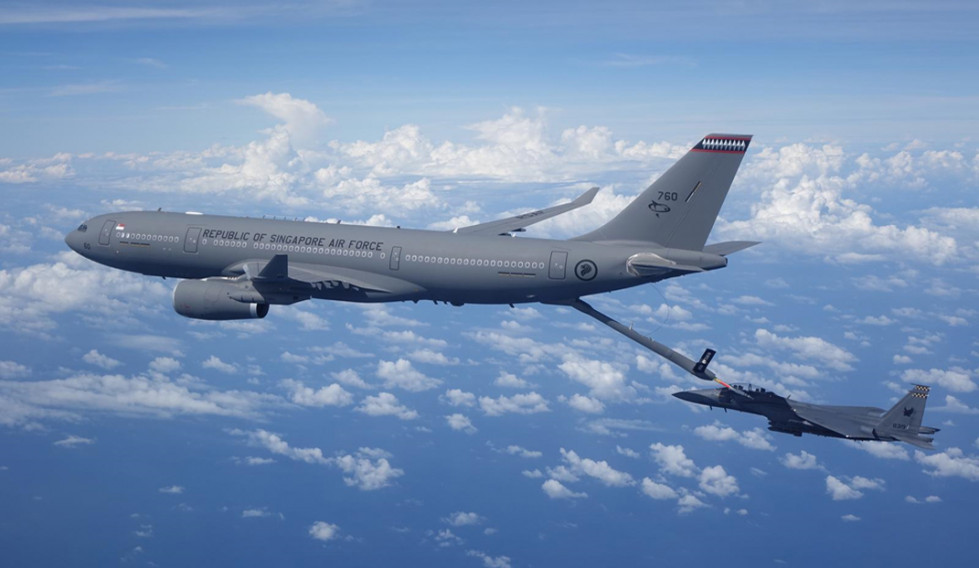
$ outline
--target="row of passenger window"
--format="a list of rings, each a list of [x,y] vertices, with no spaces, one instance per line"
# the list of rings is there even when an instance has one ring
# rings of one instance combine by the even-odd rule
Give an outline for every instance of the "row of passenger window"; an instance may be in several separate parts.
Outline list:
[[[433,264],[442,264],[468,266],[502,268],[531,269],[542,270],[546,265],[542,262],[493,259],[481,259],[459,258],[408,254],[405,259],[410,262],[417,262]]]
[[[254,248],[261,250],[266,250],[278,252],[293,252],[324,255],[339,256],[350,256],[368,258],[373,258],[374,253],[370,251],[355,250],[306,246],[263,243],[255,243]],[[381,253],[383,259],[384,253]]]
[[[179,237],[173,236],[154,234],[130,233],[122,233],[120,237],[128,240],[172,243],[176,243],[179,241]]]

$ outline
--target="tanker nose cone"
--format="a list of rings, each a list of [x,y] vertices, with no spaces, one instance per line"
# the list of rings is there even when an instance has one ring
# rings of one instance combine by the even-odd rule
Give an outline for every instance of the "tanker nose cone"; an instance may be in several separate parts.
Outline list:
[[[81,236],[77,230],[74,230],[66,235],[65,242],[69,248],[76,252],[81,253],[82,244],[82,240]]]

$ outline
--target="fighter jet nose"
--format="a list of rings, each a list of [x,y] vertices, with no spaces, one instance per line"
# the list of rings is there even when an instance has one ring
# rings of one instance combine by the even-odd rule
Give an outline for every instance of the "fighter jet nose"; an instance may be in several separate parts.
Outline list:
[[[673,393],[674,397],[690,402],[696,402],[699,396],[691,392],[686,391],[677,392]]]
[[[713,390],[694,390],[692,391],[685,391],[673,393],[673,396],[682,400],[693,403],[712,406],[719,403],[717,393]]]

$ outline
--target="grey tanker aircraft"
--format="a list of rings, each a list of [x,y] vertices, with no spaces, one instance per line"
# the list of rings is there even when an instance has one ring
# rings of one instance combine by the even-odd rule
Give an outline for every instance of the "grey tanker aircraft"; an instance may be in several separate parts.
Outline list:
[[[181,278],[173,292],[173,305],[178,314],[197,319],[226,320],[265,317],[271,304],[291,304],[311,298],[357,302],[432,301],[453,304],[510,304],[534,302],[570,304],[581,297],[726,267],[728,255],[757,244],[751,240],[705,244],[752,137],[748,135],[709,134],[698,143],[610,221],[589,233],[567,240],[510,238],[530,225],[590,203],[598,189],[594,188],[569,203],[447,232],[155,211],[116,212],[93,217],[66,236],[68,247],[94,261],[114,268],[155,276]]]

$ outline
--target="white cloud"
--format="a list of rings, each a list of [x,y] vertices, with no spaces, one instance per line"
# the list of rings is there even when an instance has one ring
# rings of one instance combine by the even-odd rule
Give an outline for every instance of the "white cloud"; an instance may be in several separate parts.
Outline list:
[[[683,446],[679,445],[665,445],[657,442],[649,446],[654,459],[660,467],[662,471],[668,474],[683,477],[692,477],[696,476],[698,468],[691,459],[686,456]]]
[[[920,451],[915,451],[915,461],[929,468],[925,473],[935,477],[960,477],[972,481],[979,481],[979,457],[965,455],[961,449],[953,447],[939,453],[927,454]]]
[[[979,409],[973,408],[951,395],[946,395],[945,399],[946,403],[944,407],[936,407],[932,410],[937,411],[949,412],[963,414],[979,414]]]
[[[871,479],[858,476],[852,477],[848,482],[829,474],[826,478],[826,489],[834,501],[860,499],[863,495],[862,490],[883,490],[884,482],[880,479]]]
[[[441,529],[436,533],[432,531],[428,531],[427,534],[434,536],[434,539],[438,547],[445,548],[453,546],[461,545],[465,542],[461,538],[456,535],[449,529]]]
[[[716,422],[711,425],[700,426],[694,429],[694,433],[705,440],[716,441],[734,441],[748,448],[753,449],[773,451],[775,448],[768,439],[765,433],[758,428],[746,431],[740,433],[729,427],[725,427]]]
[[[430,349],[422,349],[414,351],[407,356],[415,362],[438,365],[455,365],[459,363],[458,359],[454,358],[449,358],[441,352],[437,352]]]
[[[96,265],[72,252],[58,254],[59,261],[52,264],[35,264],[27,267],[0,270],[0,287],[4,292],[0,297],[0,326],[16,332],[44,335],[57,327],[53,315],[68,312],[78,312],[103,316],[124,320],[166,305],[170,290],[159,282],[134,274]],[[71,282],[71,286],[65,286],[65,282]]]
[[[476,404],[476,398],[473,393],[465,392],[460,389],[451,389],[446,391],[444,395],[441,398],[451,405],[456,407],[461,406],[470,407]]]
[[[940,497],[932,495],[925,498],[922,500],[910,495],[905,497],[905,501],[912,504],[933,504],[942,502],[942,499]]]
[[[259,108],[283,122],[275,128],[287,132],[299,145],[306,145],[312,143],[320,129],[332,121],[323,112],[312,103],[306,100],[294,98],[289,93],[268,93],[246,97],[237,102]]]
[[[739,487],[736,478],[728,474],[721,465],[705,467],[701,472],[699,478],[699,486],[704,491],[721,497],[725,497],[739,492]]]
[[[76,175],[72,165],[73,155],[66,153],[59,153],[49,158],[40,158],[32,159],[5,169],[0,169],[0,182],[9,184],[30,183],[35,183],[43,181],[53,181],[72,178]],[[0,161],[0,166],[6,165],[4,161]]]
[[[158,491],[165,494],[177,494],[175,495],[183,494],[185,489],[184,487],[176,485],[161,487]]]
[[[658,483],[647,477],[641,481],[641,491],[646,495],[653,499],[660,500],[671,499],[675,499],[679,498],[679,494],[672,488],[664,484]]]
[[[470,434],[474,433],[478,430],[473,425],[470,419],[464,415],[459,413],[453,414],[445,417],[448,425],[451,429],[458,431],[463,431]]]
[[[627,384],[627,379],[624,368],[606,361],[585,359],[575,355],[568,355],[563,362],[559,365],[559,369],[572,379],[588,387],[592,397],[603,400],[632,400],[636,395],[635,389]]]
[[[732,303],[747,306],[774,306],[774,304],[757,296],[749,295],[742,295],[731,300]]]
[[[499,375],[495,380],[494,385],[507,388],[530,388],[532,385],[525,380],[520,378],[513,374],[502,370]]]
[[[284,456],[294,460],[312,464],[328,465],[332,462],[323,455],[322,449],[316,448],[298,448],[292,447],[278,435],[259,428],[259,430],[248,432],[237,430],[232,431],[233,434],[246,436],[251,444],[262,447],[275,454]]]
[[[216,356],[212,355],[202,363],[202,367],[215,370],[227,374],[234,374],[238,372],[238,369],[236,365],[230,363],[226,363]]]
[[[331,377],[338,381],[338,382],[348,386],[364,389],[369,389],[372,387],[364,381],[358,374],[357,372],[352,369],[346,369],[341,371],[331,373]]]
[[[382,392],[375,396],[367,396],[355,410],[371,416],[394,416],[403,420],[410,420],[418,417],[418,412],[400,404],[396,396],[390,393]]]
[[[329,541],[338,538],[340,526],[322,521],[316,521],[308,530],[309,536],[316,540],[325,541]]]
[[[567,404],[571,407],[582,412],[593,414],[599,414],[603,412],[605,408],[605,406],[600,400],[580,395],[581,394],[574,394],[571,398],[567,399]]]
[[[31,373],[31,369],[21,364],[7,360],[0,360],[0,379],[14,379],[28,377]]]
[[[507,413],[526,414],[532,414],[550,411],[547,401],[539,394],[535,392],[513,395],[512,397],[500,396],[494,399],[490,397],[479,397],[479,403],[480,407],[485,414],[489,416],[499,416]]]
[[[794,352],[798,357],[809,360],[813,360],[837,371],[847,371],[852,370],[851,364],[857,361],[856,357],[849,352],[821,338],[809,336],[793,337],[783,337],[764,329],[757,329],[755,335],[755,339],[760,347],[768,349],[775,348]]]
[[[81,445],[90,445],[94,443],[95,439],[81,437],[73,435],[69,435],[67,438],[53,442],[54,445],[61,447],[75,447]]]
[[[976,385],[972,379],[972,372],[960,367],[953,367],[946,370],[934,368],[926,371],[921,369],[907,369],[901,373],[901,377],[905,382],[928,385],[938,385],[954,392],[972,392],[976,390]]]
[[[381,489],[390,485],[393,480],[403,475],[405,471],[392,467],[388,460],[389,455],[382,451],[368,448],[360,448],[355,455],[344,455],[333,458],[332,463],[348,475],[343,478],[345,483],[349,486],[354,486],[365,491]]]
[[[609,465],[605,460],[597,461],[587,458],[581,458],[573,451],[562,448],[560,450],[563,459],[568,465],[571,471],[592,477],[600,481],[607,486],[620,487],[634,485],[635,481],[628,473],[616,470]]]
[[[641,457],[639,453],[629,448],[624,448],[617,445],[616,448],[616,452],[621,455],[635,459],[637,459]]]
[[[151,371],[163,374],[168,374],[176,371],[181,368],[181,364],[177,359],[170,357],[157,357],[150,362],[148,366]]]
[[[416,370],[407,359],[399,359],[395,362],[379,361],[377,369],[377,376],[384,380],[385,388],[400,388],[413,392],[419,392],[437,387],[442,381],[427,376]]]
[[[346,406],[353,403],[353,395],[336,383],[316,389],[305,386],[303,382],[290,379],[281,380],[281,385],[289,391],[289,397],[292,402],[305,406]]]
[[[451,514],[447,517],[443,519],[443,522],[455,527],[478,525],[483,522],[483,518],[475,512],[465,512],[459,511]]]
[[[858,499],[863,496],[863,494],[832,475],[826,477],[826,489],[834,501]]]
[[[243,518],[260,518],[269,517],[271,514],[267,509],[263,508],[259,509],[253,508],[251,509],[246,509],[242,511],[241,516]]]
[[[542,484],[543,491],[552,499],[574,499],[587,497],[587,494],[583,492],[574,492],[558,481],[554,479],[549,479]]]
[[[792,469],[806,470],[819,469],[823,468],[818,464],[816,456],[813,455],[803,450],[799,455],[787,453],[779,460],[786,467]]]
[[[852,514],[842,515],[841,519],[846,522],[857,522],[861,520],[861,518],[855,515]]]
[[[684,493],[678,500],[678,512],[681,514],[689,514],[697,509],[707,507],[705,503],[691,493]]]
[[[26,415],[45,415],[67,417],[66,411],[105,411],[136,415],[146,415],[165,417],[182,414],[232,416],[251,418],[259,417],[265,408],[279,404],[282,400],[275,396],[254,392],[233,390],[221,391],[199,384],[191,386],[175,382],[162,375],[145,376],[101,375],[82,373],[62,379],[31,381],[0,381],[0,398],[10,401],[11,407],[15,405]],[[5,423],[12,423],[12,419],[7,415]]]
[[[516,455],[525,458],[538,458],[542,457],[543,453],[539,451],[532,451],[517,445],[510,445],[506,448],[505,452],[511,455]]]
[[[511,560],[509,557],[501,555],[502,556],[493,557],[481,551],[473,550],[467,550],[467,556],[479,558],[483,561],[484,568],[511,568]]]
[[[381,489],[390,485],[393,480],[403,475],[403,470],[392,467],[389,461],[390,455],[383,450],[363,447],[353,454],[339,455],[331,458],[325,457],[323,452],[319,447],[303,448],[292,447],[279,435],[261,429],[253,431],[232,430],[232,434],[246,436],[250,444],[262,447],[275,454],[284,456],[296,461],[336,467],[346,474],[343,478],[346,485],[356,487],[365,491]]]
[[[82,358],[84,362],[100,367],[106,370],[110,370],[121,365],[121,362],[98,352],[95,348],[84,354]]]
[[[887,254],[896,259],[913,258],[926,263],[942,264],[956,257],[958,248],[954,238],[923,227],[911,225],[903,227],[879,224],[874,218],[876,214],[870,206],[846,197],[847,193],[870,180],[892,179],[897,183],[903,183],[910,176],[893,173],[892,162],[875,161],[864,156],[855,160],[849,159],[841,147],[829,145],[815,147],[799,143],[777,148],[764,148],[755,154],[739,176],[743,183],[761,182],[764,189],[760,200],[752,205],[751,219],[729,223],[719,222],[718,232],[723,236],[749,235],[753,238],[777,244],[790,250],[839,258],[850,261],[882,260]],[[853,171],[846,173],[841,171],[846,167]]]
[[[241,465],[254,466],[263,465],[267,465],[275,463],[275,459],[250,456],[243,458],[233,458],[236,464]]]
[[[845,444],[856,449],[866,452],[878,458],[885,459],[894,459],[908,461],[910,457],[906,449],[896,443],[888,442],[843,440]]]

